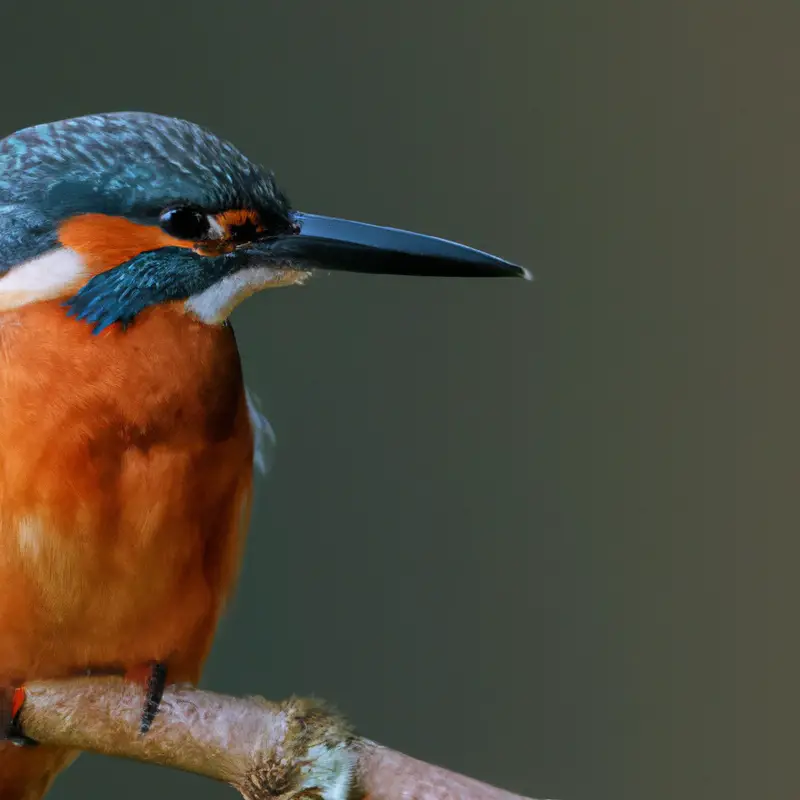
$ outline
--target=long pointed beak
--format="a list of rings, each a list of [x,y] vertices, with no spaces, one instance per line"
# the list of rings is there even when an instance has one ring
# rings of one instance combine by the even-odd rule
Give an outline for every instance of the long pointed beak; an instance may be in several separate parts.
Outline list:
[[[524,268],[479,250],[444,239],[412,232],[318,215],[294,212],[295,233],[272,238],[258,245],[258,249],[272,259],[284,262],[301,269],[308,268],[381,274],[450,277],[519,277],[532,280],[530,272]]]

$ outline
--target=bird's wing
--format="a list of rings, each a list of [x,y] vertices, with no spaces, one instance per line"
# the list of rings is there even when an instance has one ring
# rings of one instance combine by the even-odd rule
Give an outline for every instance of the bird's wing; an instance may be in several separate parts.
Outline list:
[[[267,418],[261,411],[261,404],[259,398],[250,390],[246,388],[245,392],[251,428],[253,433],[254,453],[254,466],[262,475],[266,475],[272,468],[276,444],[276,437],[273,427]]]

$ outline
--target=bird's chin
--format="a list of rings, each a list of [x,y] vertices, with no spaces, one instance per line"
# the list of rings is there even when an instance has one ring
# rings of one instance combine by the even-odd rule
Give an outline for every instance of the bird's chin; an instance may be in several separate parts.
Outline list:
[[[225,321],[233,311],[243,300],[260,291],[303,283],[310,277],[310,271],[287,266],[261,266],[246,268],[226,276],[203,291],[188,298],[185,303],[186,312],[208,324],[219,324]]]

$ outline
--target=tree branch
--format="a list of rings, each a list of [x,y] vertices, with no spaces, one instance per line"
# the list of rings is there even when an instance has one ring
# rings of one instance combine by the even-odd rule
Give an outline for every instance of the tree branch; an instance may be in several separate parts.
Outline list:
[[[356,736],[340,716],[316,701],[294,698],[277,704],[260,698],[236,698],[177,685],[165,691],[160,711],[149,733],[142,737],[138,731],[144,694],[140,688],[117,677],[35,682],[27,685],[19,721],[25,734],[43,744],[63,746],[163,765],[205,776],[234,786],[246,800],[298,800],[303,797],[325,800],[345,800],[368,795],[370,800],[523,800],[527,799],[417,760]]]

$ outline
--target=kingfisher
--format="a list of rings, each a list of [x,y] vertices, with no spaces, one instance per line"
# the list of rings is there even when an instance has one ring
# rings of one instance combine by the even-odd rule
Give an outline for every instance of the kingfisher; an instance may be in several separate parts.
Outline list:
[[[198,682],[224,605],[235,584],[250,514],[256,437],[263,424],[246,390],[230,314],[243,299],[262,290],[304,283],[316,270],[441,277],[530,277],[525,269],[487,253],[440,238],[293,210],[272,174],[229,143],[193,122],[142,112],[121,112],[85,116],[25,128],[0,141],[0,686],[13,688],[17,707],[26,681],[110,671],[144,683],[143,733],[152,723],[165,682]],[[37,800],[77,753],[32,742],[15,725],[13,710],[0,749],[0,800]]]

